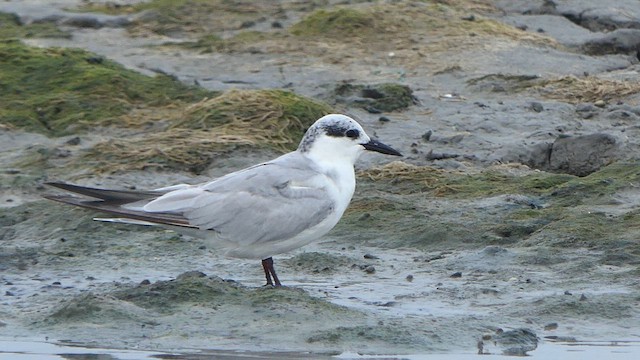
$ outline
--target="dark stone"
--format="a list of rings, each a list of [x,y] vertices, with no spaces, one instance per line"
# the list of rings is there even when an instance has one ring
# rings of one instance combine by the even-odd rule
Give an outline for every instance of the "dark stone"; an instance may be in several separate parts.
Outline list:
[[[544,109],[543,105],[541,103],[537,102],[532,102],[530,105],[530,109],[531,109],[536,112],[542,112]]]
[[[580,176],[586,176],[596,171],[610,163],[620,158],[620,146],[614,136],[602,133],[597,133],[583,136],[559,138],[553,143],[549,157],[548,170]]]
[[[637,53],[640,49],[640,29],[619,29],[606,34],[600,38],[589,41],[583,45],[583,50],[588,54],[593,55],[624,54]]]
[[[69,145],[76,146],[74,145],[79,145],[81,141],[80,137],[76,136],[66,141],[66,144]]]
[[[371,85],[343,83],[336,86],[334,90],[335,100],[339,102],[362,108],[371,113],[377,113],[403,110],[416,103],[417,99],[413,96],[413,92],[408,86],[404,85],[390,83],[386,83]]]

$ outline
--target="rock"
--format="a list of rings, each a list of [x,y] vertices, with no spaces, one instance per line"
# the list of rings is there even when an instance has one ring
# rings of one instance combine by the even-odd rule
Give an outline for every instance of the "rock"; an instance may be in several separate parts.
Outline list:
[[[497,329],[494,334],[486,334],[482,335],[481,339],[478,343],[479,354],[485,354],[502,353],[503,355],[514,356],[527,356],[527,352],[533,351],[537,348],[538,340],[536,333],[529,329],[523,328],[519,328],[517,329],[505,331],[501,329]]]
[[[580,7],[576,7],[572,9],[567,9],[562,11],[562,15],[579,25],[593,32],[611,32],[617,29],[640,29],[640,19],[637,13],[635,15],[631,9],[626,9],[621,6],[615,6],[618,5],[614,2],[609,4],[602,3],[600,6],[584,9]]]
[[[577,136],[560,135],[553,143],[542,142],[518,149],[514,149],[500,159],[504,162],[519,162],[535,169],[559,173],[564,173],[579,176],[586,176],[615,161],[621,159],[623,154],[621,145],[614,136],[602,133],[596,133],[587,135]]]
[[[603,100],[598,100],[594,102],[594,106],[601,108],[605,107],[606,106],[606,102]]]
[[[530,105],[530,109],[538,113],[543,111],[544,109],[543,105],[541,103],[537,102],[532,102]]]
[[[430,139],[432,135],[432,130],[428,130],[428,131],[424,133],[421,137],[424,141],[428,142]]]
[[[579,115],[582,119],[587,119],[591,118],[596,115],[601,111],[599,107],[596,106],[592,103],[580,103],[575,106],[575,110]]]
[[[548,331],[550,330],[554,330],[558,328],[558,323],[554,322],[552,323],[546,324],[543,329]]]
[[[624,54],[628,54],[632,53],[637,55],[637,52],[640,51],[640,29],[619,29],[606,34],[601,37],[586,42],[582,47],[583,51],[590,55]]]
[[[188,271],[181,274],[177,276],[176,280],[183,280],[193,278],[200,278],[208,276],[204,273],[199,271],[194,271],[196,270],[192,271]]]
[[[626,121],[624,122],[629,123],[634,124],[639,122],[640,118],[634,113],[626,110],[618,109],[616,110],[610,111],[610,112],[606,114],[606,118],[610,119],[621,120]]]
[[[580,103],[575,106],[575,111],[578,112],[587,112],[598,111],[598,109],[594,104],[590,103]]]
[[[462,273],[460,272],[456,272],[451,275],[449,276],[452,278],[460,278],[462,277]]]
[[[373,85],[367,85],[343,83],[335,86],[334,93],[336,101],[362,108],[371,113],[377,113],[403,110],[416,103],[417,99],[413,95],[412,89],[405,85],[389,83],[385,83]]]
[[[76,145],[79,145],[81,141],[80,137],[76,136],[75,136],[65,142],[67,143],[65,144],[74,146]]]
[[[604,166],[612,162],[621,158],[620,149],[620,145],[614,136],[602,133],[581,136],[558,138],[552,145],[549,158],[548,170],[554,172],[558,172],[581,176],[586,176],[598,170]]]

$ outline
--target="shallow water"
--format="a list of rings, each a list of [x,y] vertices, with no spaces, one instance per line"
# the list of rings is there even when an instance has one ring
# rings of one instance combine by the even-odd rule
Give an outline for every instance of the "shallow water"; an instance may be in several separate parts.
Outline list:
[[[198,350],[170,352],[157,352],[141,350],[125,350],[82,347],[49,342],[0,340],[0,359],[30,360],[61,359],[117,359],[121,360],[134,359],[200,359],[204,357],[220,359],[247,358],[278,359],[288,358],[335,359],[405,359],[409,360],[458,359],[478,359],[478,353],[453,353],[419,354],[397,356],[390,356],[360,355],[356,353],[344,353],[334,356],[307,353],[239,352],[211,350]],[[640,355],[640,340],[632,341],[595,341],[573,342],[544,342],[534,351],[530,355],[529,359],[579,359],[583,360],[607,358],[617,360],[638,359]],[[482,355],[481,359],[505,359],[504,355]]]

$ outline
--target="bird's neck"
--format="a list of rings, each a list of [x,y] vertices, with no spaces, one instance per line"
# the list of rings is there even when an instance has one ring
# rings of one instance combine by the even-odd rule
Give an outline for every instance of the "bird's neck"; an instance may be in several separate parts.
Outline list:
[[[331,183],[334,185],[330,191],[335,191],[336,196],[341,200],[341,204],[337,207],[342,207],[346,208],[353,195],[355,188],[355,174],[353,162],[349,158],[341,157],[334,158],[321,156],[323,154],[307,153],[306,156],[313,161],[317,170],[331,180]],[[339,209],[343,211],[344,209]]]

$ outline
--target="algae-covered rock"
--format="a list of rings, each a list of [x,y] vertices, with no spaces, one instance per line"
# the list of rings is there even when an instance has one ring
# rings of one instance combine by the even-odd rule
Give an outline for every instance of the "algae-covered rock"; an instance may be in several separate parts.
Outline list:
[[[129,302],[146,309],[152,309],[162,312],[169,312],[174,311],[174,308],[183,304],[206,304],[209,306],[215,306],[228,301],[238,301],[242,296],[244,290],[234,283],[228,282],[216,277],[208,277],[203,274],[195,272],[190,272],[181,275],[174,280],[160,281],[147,285],[139,285],[114,292],[113,296],[121,300]]]
[[[152,0],[139,2],[132,4],[114,4],[110,2],[96,2],[83,4],[75,10],[99,12],[116,15],[123,14],[132,14],[133,20],[129,25],[129,30],[134,33],[140,33],[151,32],[164,35],[175,36],[182,36],[194,34],[208,34],[218,31],[236,30],[257,22],[264,21],[265,14],[278,15],[282,10],[282,5],[278,2],[260,1],[198,0]]]
[[[311,14],[293,26],[289,31],[296,36],[315,37],[328,37],[341,38],[354,36],[359,37],[376,32],[376,25],[373,14],[362,12],[354,9],[344,8],[333,10],[319,10]]]
[[[372,85],[352,84],[347,83],[336,86],[334,91],[336,100],[350,105],[360,107],[372,113],[387,112],[406,109],[411,105],[416,103],[416,99],[413,95],[413,91],[408,86],[399,84],[387,83]]]
[[[1,41],[0,46],[0,77],[2,81],[0,89],[0,117],[4,123],[12,126],[55,136],[73,133],[76,129],[84,129],[99,124],[116,123],[120,121],[119,117],[138,107],[160,106],[178,102],[193,102],[213,94],[201,88],[187,86],[168,76],[149,77],[125,68],[117,63],[83,50],[54,48],[44,49],[27,46],[17,41]]]

